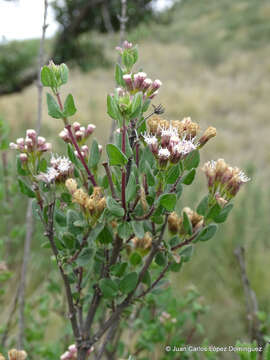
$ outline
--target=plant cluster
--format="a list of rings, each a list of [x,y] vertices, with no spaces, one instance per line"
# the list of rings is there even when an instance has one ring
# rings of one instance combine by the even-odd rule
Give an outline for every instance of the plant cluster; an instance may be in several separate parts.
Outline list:
[[[50,146],[32,130],[28,130],[26,138],[19,139],[10,146],[18,152],[17,167],[21,192],[33,199],[33,211],[42,223],[65,287],[70,320],[75,342],[76,355],[79,360],[86,359],[93,345],[98,352],[97,344],[105,334],[115,330],[119,326],[121,318],[137,304],[144,304],[145,297],[159,286],[168,272],[180,270],[184,263],[190,260],[194,245],[198,242],[211,239],[217,231],[217,224],[225,221],[232,207],[232,200],[242,185],[249,180],[239,169],[229,167],[222,159],[205,164],[203,168],[208,182],[208,193],[194,210],[184,207],[181,211],[178,206],[183,190],[193,183],[200,160],[200,151],[207,142],[216,135],[216,130],[211,126],[200,135],[199,125],[188,118],[178,121],[170,121],[161,117],[165,109],[161,106],[154,106],[153,111],[146,115],[152,100],[162,85],[160,80],[151,81],[144,72],[135,70],[138,54],[136,46],[126,41],[120,50],[122,65],[116,64],[115,77],[117,87],[113,93],[107,96],[107,113],[117,123],[118,128],[114,133],[114,142],[106,145],[106,159],[102,164],[104,172],[100,170],[101,150],[96,140],[92,140],[91,151],[86,144],[95,127],[90,124],[85,128],[77,122],[71,124],[69,118],[75,115],[76,109],[73,97],[70,93],[62,103],[61,88],[68,80],[68,67],[64,64],[56,65],[52,62],[41,70],[41,80],[44,86],[50,88],[52,93],[47,93],[48,114],[55,119],[62,119],[64,126],[60,136],[67,144],[67,156],[52,154],[49,160],[44,155],[44,151],[50,151]],[[96,321],[99,310],[102,309],[102,321]],[[106,337],[100,351],[106,351]]]

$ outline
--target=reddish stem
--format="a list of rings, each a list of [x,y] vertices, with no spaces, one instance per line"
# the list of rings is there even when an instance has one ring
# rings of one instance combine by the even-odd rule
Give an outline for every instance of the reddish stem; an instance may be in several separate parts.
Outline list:
[[[93,175],[88,167],[82,154],[75,138],[72,132],[71,125],[69,124],[68,123],[65,127],[67,130],[69,134],[69,136],[77,152],[81,162],[85,169],[87,173],[88,177],[88,179],[92,182],[93,186],[97,186],[97,184]]]
[[[126,183],[126,175],[125,168],[123,168],[122,171],[122,187],[121,191],[122,203],[123,208],[125,211],[126,213],[126,197],[125,193]],[[126,130],[125,119],[123,119],[122,139],[122,151],[125,155],[126,149]]]
[[[97,184],[93,175],[88,167],[82,154],[79,147],[77,142],[72,132],[71,126],[72,125],[68,124],[68,121],[66,117],[63,117],[63,120],[65,124],[65,128],[66,128],[69,134],[69,136],[77,152],[81,162],[83,165],[88,175],[88,179],[92,182],[93,186],[97,186]],[[59,93],[56,93],[56,97],[61,111],[63,111],[63,106],[60,95]]]

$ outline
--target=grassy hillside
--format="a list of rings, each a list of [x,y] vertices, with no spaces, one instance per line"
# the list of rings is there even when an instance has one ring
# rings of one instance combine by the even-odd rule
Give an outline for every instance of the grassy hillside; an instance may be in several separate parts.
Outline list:
[[[233,165],[238,165],[252,174],[252,182],[235,202],[235,208],[230,222],[221,228],[217,237],[211,242],[197,248],[194,259],[179,276],[174,278],[175,293],[179,294],[192,283],[197,287],[211,309],[204,323],[207,336],[211,345],[233,345],[237,339],[248,339],[247,322],[245,311],[245,301],[238,267],[233,254],[234,248],[239,244],[244,244],[247,252],[248,273],[252,285],[258,296],[260,308],[269,313],[270,276],[269,269],[270,246],[269,207],[270,188],[267,181],[270,174],[270,143],[268,137],[270,130],[269,116],[270,70],[270,45],[268,41],[270,37],[270,3],[265,0],[183,0],[163,19],[166,25],[152,24],[142,25],[128,36],[139,43],[140,65],[152,77],[161,78],[163,85],[159,97],[154,101],[157,105],[160,101],[166,108],[165,116],[169,119],[180,119],[185,116],[190,116],[204,128],[210,125],[217,127],[218,135],[203,152],[202,162],[211,158],[223,157]],[[75,119],[85,124],[91,122],[97,125],[95,136],[104,144],[109,134],[110,122],[106,113],[106,93],[114,89],[113,68],[95,70],[86,74],[74,69],[70,75],[71,80],[65,91],[74,93],[78,111]],[[23,93],[0,98],[0,112],[10,124],[13,138],[21,134],[22,129],[34,126],[36,115],[36,90],[34,86],[26,89]],[[43,110],[44,117],[43,132],[51,138],[62,129],[61,122],[49,120],[45,104]],[[100,37],[98,41],[103,41],[108,59],[113,61],[118,57],[113,50],[118,41],[116,37]],[[191,204],[197,202],[204,190],[204,180],[201,173],[197,181],[198,193],[190,194],[186,197]]]

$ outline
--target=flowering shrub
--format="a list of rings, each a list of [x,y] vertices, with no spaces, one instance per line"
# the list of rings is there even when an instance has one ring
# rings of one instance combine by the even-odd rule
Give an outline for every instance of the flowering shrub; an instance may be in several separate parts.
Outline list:
[[[69,311],[69,315],[75,342],[61,358],[66,359],[86,359],[105,333],[115,330],[124,314],[139,302],[143,303],[145,296],[159,286],[168,272],[180,270],[184,263],[190,260],[193,248],[197,242],[209,240],[215,235],[218,223],[224,222],[232,208],[232,201],[242,185],[249,180],[238,168],[232,168],[221,159],[206,163],[202,168],[207,178],[208,192],[195,210],[185,207],[181,211],[177,205],[183,190],[193,182],[200,159],[200,151],[216,133],[215,128],[210,127],[200,134],[199,126],[189,118],[178,121],[168,121],[161,117],[164,112],[163,106],[153,106],[153,112],[146,115],[152,100],[156,96],[162,84],[160,80],[153,81],[143,72],[135,72],[134,67],[138,58],[137,48],[127,41],[119,49],[123,65],[116,64],[115,78],[118,87],[107,98],[107,113],[117,124],[118,128],[114,133],[114,142],[106,145],[106,160],[102,163],[104,174],[100,170],[102,147],[93,139],[90,151],[87,142],[96,127],[90,123],[86,128],[76,122],[70,123],[69,118],[77,112],[71,93],[62,103],[61,88],[68,80],[68,67],[64,64],[56,65],[52,62],[41,70],[41,79],[44,86],[52,90],[47,95],[48,114],[55,119],[62,119],[64,128],[59,135],[67,145],[67,157],[53,154],[47,160],[45,154],[51,151],[51,145],[33,130],[27,130],[25,138],[20,138],[9,146],[18,152],[17,167],[21,192],[33,199],[33,213],[40,218],[64,283]],[[102,311],[102,321],[96,322],[98,311]],[[106,343],[111,339],[106,337],[100,351],[104,351]],[[166,321],[165,312],[161,320]]]

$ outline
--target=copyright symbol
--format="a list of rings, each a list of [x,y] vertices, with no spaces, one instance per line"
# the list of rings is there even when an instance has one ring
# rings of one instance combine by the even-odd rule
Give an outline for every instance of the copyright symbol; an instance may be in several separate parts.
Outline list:
[[[171,350],[171,346],[166,346],[165,348],[166,352],[172,351]]]

